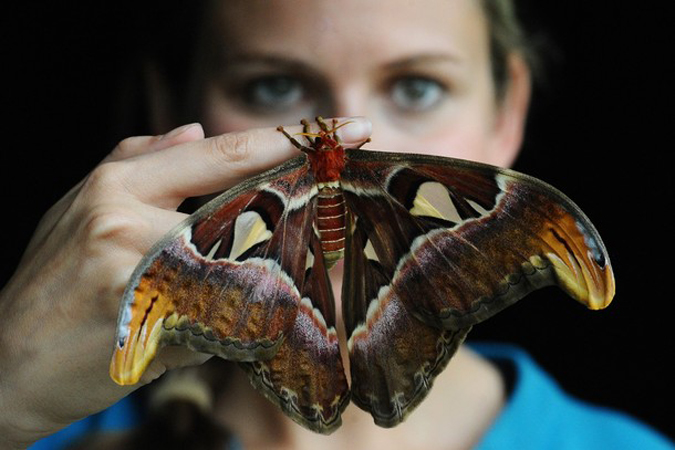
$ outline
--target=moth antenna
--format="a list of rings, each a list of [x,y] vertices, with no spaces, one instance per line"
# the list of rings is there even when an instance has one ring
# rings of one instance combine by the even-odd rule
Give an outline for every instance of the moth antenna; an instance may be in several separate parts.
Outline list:
[[[338,120],[333,117],[331,127],[328,126],[325,120],[322,116],[317,116],[315,120],[319,126],[322,132],[326,134],[333,134],[333,138],[339,143],[341,143],[341,141],[335,133],[338,129],[352,122],[353,121],[346,121],[343,123],[338,125]],[[321,137],[321,133],[313,133],[309,132],[308,122],[304,118],[301,122],[305,127],[303,133],[298,133],[305,136],[312,137],[316,138]]]
[[[339,143],[337,144],[342,144],[342,143],[341,139],[337,136],[336,131],[340,128],[353,122],[354,121],[346,121],[338,125],[337,124],[337,120],[333,118],[333,128],[327,132],[334,134],[333,135],[334,139]],[[358,148],[368,142],[369,140],[360,144]]]
[[[297,135],[301,135],[306,137],[310,145],[311,148],[315,143],[311,138],[315,138],[315,139],[319,137],[319,133],[312,133],[310,127],[311,127],[310,122],[306,119],[302,118],[300,122],[303,126],[303,132],[295,134]]]

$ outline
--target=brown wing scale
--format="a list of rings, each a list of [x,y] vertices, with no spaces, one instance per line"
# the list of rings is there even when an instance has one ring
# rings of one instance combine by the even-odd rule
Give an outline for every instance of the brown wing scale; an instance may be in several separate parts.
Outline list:
[[[195,350],[213,353],[232,360],[245,361],[270,358],[277,352],[285,335],[292,327],[300,304],[305,272],[304,260],[311,234],[316,188],[303,156],[228,191],[199,210],[156,245],[144,258],[136,269],[124,295],[119,316],[116,341],[111,367],[111,377],[120,384],[135,384],[160,347],[172,344],[183,344]]]
[[[589,308],[598,309],[608,305],[614,295],[614,279],[608,257],[599,236],[586,216],[561,193],[540,181],[515,172],[475,163],[429,156],[350,150],[341,183],[350,217],[345,254],[345,282],[342,295],[349,346],[354,403],[371,412],[377,424],[390,427],[400,422],[421,400],[471,326],[490,317],[535,289],[556,284]]]
[[[252,384],[291,418],[308,429],[325,434],[335,431],[341,424],[341,414],[348,404],[350,396],[342,362],[335,324],[335,304],[322,252],[320,238],[312,233],[311,246],[307,264],[307,275],[303,290],[301,304],[293,327],[284,340],[275,356],[268,360],[242,363],[249,374]]]

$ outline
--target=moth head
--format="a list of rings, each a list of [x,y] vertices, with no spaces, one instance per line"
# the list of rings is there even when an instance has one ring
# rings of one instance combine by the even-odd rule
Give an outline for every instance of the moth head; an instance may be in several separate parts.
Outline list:
[[[304,131],[298,134],[306,137],[310,144],[309,151],[317,151],[322,152],[333,151],[339,147],[341,147],[341,142],[336,132],[340,128],[352,122],[350,121],[346,121],[338,125],[337,119],[333,119],[330,126],[326,122],[322,117],[317,117],[316,121],[320,129],[318,132],[309,132],[309,122],[304,119],[301,122],[304,127]]]

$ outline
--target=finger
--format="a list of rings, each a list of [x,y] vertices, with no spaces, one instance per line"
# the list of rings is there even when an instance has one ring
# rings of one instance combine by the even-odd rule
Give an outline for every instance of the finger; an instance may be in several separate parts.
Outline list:
[[[198,123],[193,123],[178,127],[163,135],[151,136],[139,136],[127,138],[121,141],[103,161],[104,162],[118,161],[141,155],[147,153],[158,151],[191,141],[199,140],[204,138],[204,132],[202,126]]]
[[[101,164],[127,159],[147,153],[158,151],[188,142],[205,138],[200,124],[190,124],[176,129],[164,135],[131,137],[121,141],[109,155],[103,160]],[[84,179],[74,186],[44,214],[36,231],[25,253],[30,253],[34,247],[42,245],[43,240],[52,230],[55,225],[71,207],[72,203],[80,194],[81,189],[91,174],[88,174]]]
[[[134,161],[125,184],[143,200],[160,207],[174,208],[187,197],[200,196],[224,190],[259,172],[273,167],[298,154],[298,149],[281,133],[275,128],[265,128],[234,133],[230,133],[198,141],[188,142],[162,151],[144,155]],[[358,145],[370,136],[372,128],[370,121],[361,117],[338,119],[338,123],[350,122],[336,131],[345,146]],[[285,129],[291,135],[302,132],[302,127],[298,126]]]
[[[127,138],[120,142],[102,162],[103,163],[123,160],[148,153],[160,151],[183,143],[204,139],[204,132],[202,127],[198,122],[179,127],[164,135],[152,136],[140,136]],[[86,178],[72,188],[56,203],[46,212],[41,221],[41,226],[35,235],[34,243],[39,243],[43,235],[49,232],[53,226],[64,214],[77,196]]]

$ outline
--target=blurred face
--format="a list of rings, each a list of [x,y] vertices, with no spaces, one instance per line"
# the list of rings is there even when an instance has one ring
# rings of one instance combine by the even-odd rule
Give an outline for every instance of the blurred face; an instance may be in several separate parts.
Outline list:
[[[503,101],[497,101],[491,73],[487,24],[478,0],[426,0],[422,3],[403,0],[372,1],[356,0],[230,0],[214,3],[203,45],[201,119],[209,135],[257,127],[297,124],[301,118],[363,115],[373,121],[373,139],[370,148],[385,150],[451,156],[503,165],[511,164],[519,146],[527,98],[515,104],[508,93]]]

